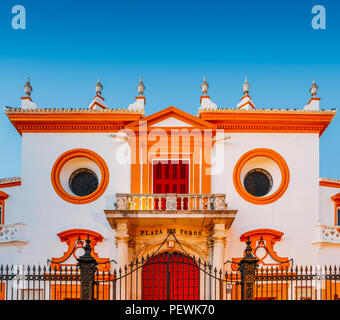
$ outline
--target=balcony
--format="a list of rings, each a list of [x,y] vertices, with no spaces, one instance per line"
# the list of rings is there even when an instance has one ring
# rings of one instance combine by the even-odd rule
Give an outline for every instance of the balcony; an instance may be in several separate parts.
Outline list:
[[[317,239],[319,239],[315,242],[322,243],[329,243],[340,244],[340,226],[332,226],[321,225],[317,226]]]
[[[116,210],[131,210],[154,211],[196,211],[208,211],[225,210],[227,209],[227,205],[224,194],[116,194],[117,199],[116,206]]]
[[[21,223],[17,223],[15,224],[11,224],[7,225],[1,224],[0,227],[0,245],[15,245],[19,247],[21,247],[27,243],[27,242],[23,240],[23,229],[25,225]]]
[[[157,225],[184,224],[191,226],[202,226],[211,223],[217,219],[225,224],[228,229],[236,215],[237,210],[228,210],[226,200],[225,194],[135,194],[118,193],[116,196],[115,210],[105,210],[106,216],[113,229],[116,229],[117,223],[123,220],[129,220],[129,224],[139,227],[144,226],[149,227]]]

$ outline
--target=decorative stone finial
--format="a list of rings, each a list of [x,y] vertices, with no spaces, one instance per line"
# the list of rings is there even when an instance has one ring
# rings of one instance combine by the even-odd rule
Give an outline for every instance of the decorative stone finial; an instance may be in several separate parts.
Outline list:
[[[243,91],[245,95],[249,94],[250,84],[248,82],[247,77],[246,75],[245,81],[242,87],[243,89]]]
[[[312,96],[316,96],[318,88],[318,87],[316,83],[314,79],[313,82],[311,89],[310,87],[310,91]]]
[[[28,76],[26,84],[24,85],[24,89],[27,96],[30,96],[33,89],[32,88],[29,81],[29,77]]]
[[[140,81],[137,86],[138,94],[141,96],[143,96],[145,88],[145,84],[144,86],[142,75],[140,78]]]
[[[207,95],[208,90],[209,86],[207,82],[206,81],[206,76],[204,76],[204,78],[203,82],[201,86],[202,93],[203,95]]]
[[[98,80],[95,86],[96,92],[97,95],[101,95],[103,88],[103,86],[100,81],[100,77],[98,75]]]

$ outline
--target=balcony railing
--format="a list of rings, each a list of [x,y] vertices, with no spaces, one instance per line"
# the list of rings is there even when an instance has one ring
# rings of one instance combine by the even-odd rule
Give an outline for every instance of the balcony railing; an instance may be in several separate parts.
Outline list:
[[[225,194],[116,194],[117,201],[116,204],[116,210],[143,210],[178,211],[197,210],[201,211],[218,210],[227,210],[227,204],[225,198]]]
[[[340,226],[332,226],[320,225],[318,226],[319,232],[319,237],[322,242],[336,243],[340,243]]]
[[[22,238],[22,229],[25,225],[21,223],[17,223],[15,224],[10,224],[8,225],[0,224],[0,244],[5,243],[14,243],[19,245],[20,244],[22,245],[26,243]]]

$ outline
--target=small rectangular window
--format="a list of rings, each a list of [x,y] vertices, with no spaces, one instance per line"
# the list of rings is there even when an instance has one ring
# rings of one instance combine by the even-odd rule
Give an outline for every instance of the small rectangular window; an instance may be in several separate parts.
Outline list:
[[[340,226],[340,207],[338,207],[337,210],[337,226]]]
[[[4,204],[0,203],[0,225],[3,224],[4,224],[3,221],[4,220],[3,215],[3,205]]]

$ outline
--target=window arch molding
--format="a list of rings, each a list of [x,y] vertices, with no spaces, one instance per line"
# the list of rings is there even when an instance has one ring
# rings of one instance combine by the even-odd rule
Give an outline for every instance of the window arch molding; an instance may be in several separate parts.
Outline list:
[[[269,204],[276,201],[284,194],[288,187],[290,178],[289,168],[286,162],[282,156],[274,150],[265,148],[258,148],[249,151],[242,155],[237,162],[234,168],[233,175],[233,182],[236,190],[243,199],[251,203],[258,205],[264,205]],[[281,182],[279,186],[276,191],[271,194],[267,196],[259,197],[254,196],[247,192],[241,180],[241,174],[242,170],[248,161],[257,157],[263,157],[268,158],[274,161],[279,168],[281,175]]]

